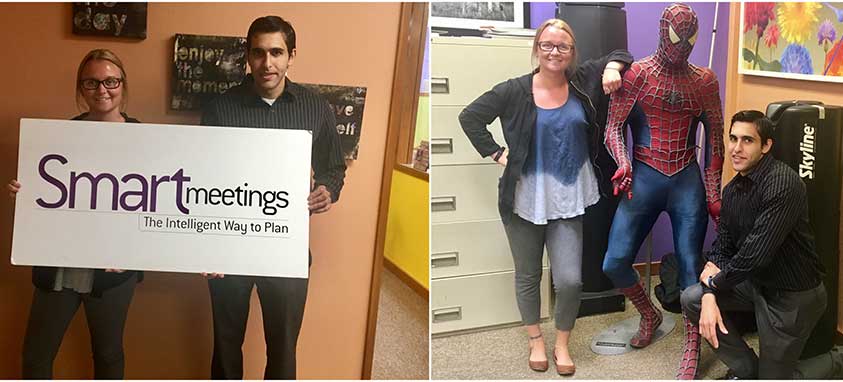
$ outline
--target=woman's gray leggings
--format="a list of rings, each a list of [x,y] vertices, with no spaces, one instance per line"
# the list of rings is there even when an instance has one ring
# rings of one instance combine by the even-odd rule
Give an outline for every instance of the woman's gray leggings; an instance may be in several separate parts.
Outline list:
[[[556,296],[555,305],[555,321],[557,330],[570,331],[573,327],[579,310],[582,287],[581,265],[582,261],[582,217],[552,220],[546,225],[537,225],[525,220],[514,214],[508,223],[504,224],[515,266],[515,285],[517,302],[524,326],[538,324],[540,316],[540,283],[542,275],[542,264],[543,250],[546,244],[549,256],[551,272]]]

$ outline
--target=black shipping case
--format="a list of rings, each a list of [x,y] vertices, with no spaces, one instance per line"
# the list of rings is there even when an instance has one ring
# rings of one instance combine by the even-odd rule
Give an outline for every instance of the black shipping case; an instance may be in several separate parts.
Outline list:
[[[791,166],[806,184],[810,222],[815,234],[816,248],[826,272],[824,283],[829,298],[825,314],[820,318],[801,355],[802,360],[830,351],[836,334],[838,311],[838,287],[840,231],[841,182],[843,178],[843,107],[827,105],[817,101],[780,101],[767,106],[767,116],[775,123],[774,142],[772,150],[774,157]]]
[[[596,314],[623,311],[625,307],[625,297],[614,289],[612,282],[602,271],[602,265],[608,244],[608,234],[619,201],[618,197],[602,197],[598,203],[586,209],[583,219],[583,240],[582,271],[583,293],[579,313],[580,317]],[[606,3],[570,3],[558,2],[557,6],[556,17],[565,21],[571,26],[577,37],[578,60],[582,62],[606,55],[617,49],[627,49],[626,13],[623,9],[624,2]],[[614,167],[613,160],[603,145],[599,145],[600,152],[597,159],[602,168]],[[598,179],[599,182],[610,182],[612,173],[602,174],[603,179]]]

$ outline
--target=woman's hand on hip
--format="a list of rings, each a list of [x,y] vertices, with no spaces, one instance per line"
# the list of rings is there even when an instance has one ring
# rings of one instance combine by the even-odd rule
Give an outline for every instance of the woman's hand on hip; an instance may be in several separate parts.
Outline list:
[[[504,150],[500,156],[496,161],[499,164],[505,167],[507,164],[508,149],[504,149]]]

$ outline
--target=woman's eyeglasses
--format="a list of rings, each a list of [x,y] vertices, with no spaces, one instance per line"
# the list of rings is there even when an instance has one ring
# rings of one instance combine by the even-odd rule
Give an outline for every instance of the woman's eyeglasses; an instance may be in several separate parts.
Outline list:
[[[543,41],[538,44],[539,49],[545,52],[551,52],[555,47],[559,53],[565,54],[570,53],[573,49],[573,47],[569,45],[564,43],[557,45],[547,41]]]
[[[118,88],[122,84],[123,78],[109,77],[101,81],[94,79],[85,79],[81,80],[81,85],[83,89],[90,90],[94,90],[98,89],[101,83],[106,89],[114,89]]]

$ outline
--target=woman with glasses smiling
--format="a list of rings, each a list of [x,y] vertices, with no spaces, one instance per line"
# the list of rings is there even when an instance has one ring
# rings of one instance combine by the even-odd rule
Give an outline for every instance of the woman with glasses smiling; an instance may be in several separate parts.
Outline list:
[[[84,305],[92,346],[95,379],[122,379],[124,373],[123,332],[127,314],[136,283],[143,278],[142,272],[105,269],[58,268],[53,267],[34,267],[32,277],[35,288],[23,348],[22,379],[51,379],[53,363],[67,328],[80,304]],[[111,50],[97,49],[89,52],[79,65],[76,82],[76,106],[88,110],[72,120],[140,123],[137,119],[131,118],[124,113],[128,100],[127,78],[121,61]],[[19,191],[21,184],[13,179],[7,187],[13,197]]]
[[[543,248],[547,247],[555,293],[555,311],[556,341],[553,355],[558,375],[573,375],[575,367],[567,345],[578,313],[581,293],[582,235],[582,217],[586,208],[598,202],[601,195],[610,195],[611,183],[602,176],[613,174],[613,169],[602,169],[598,164],[613,162],[597,158],[607,156],[602,141],[608,107],[609,94],[621,87],[621,71],[634,60],[628,52],[618,49],[607,56],[578,65],[575,35],[569,25],[560,19],[549,19],[537,28],[532,51],[533,72],[502,82],[476,99],[461,112],[459,119],[463,129],[477,151],[505,167],[499,186],[498,205],[514,261],[516,298],[519,310],[529,338],[529,368],[542,372],[548,369],[548,360],[539,323]],[[501,120],[507,148],[496,143],[486,127],[497,118]]]

